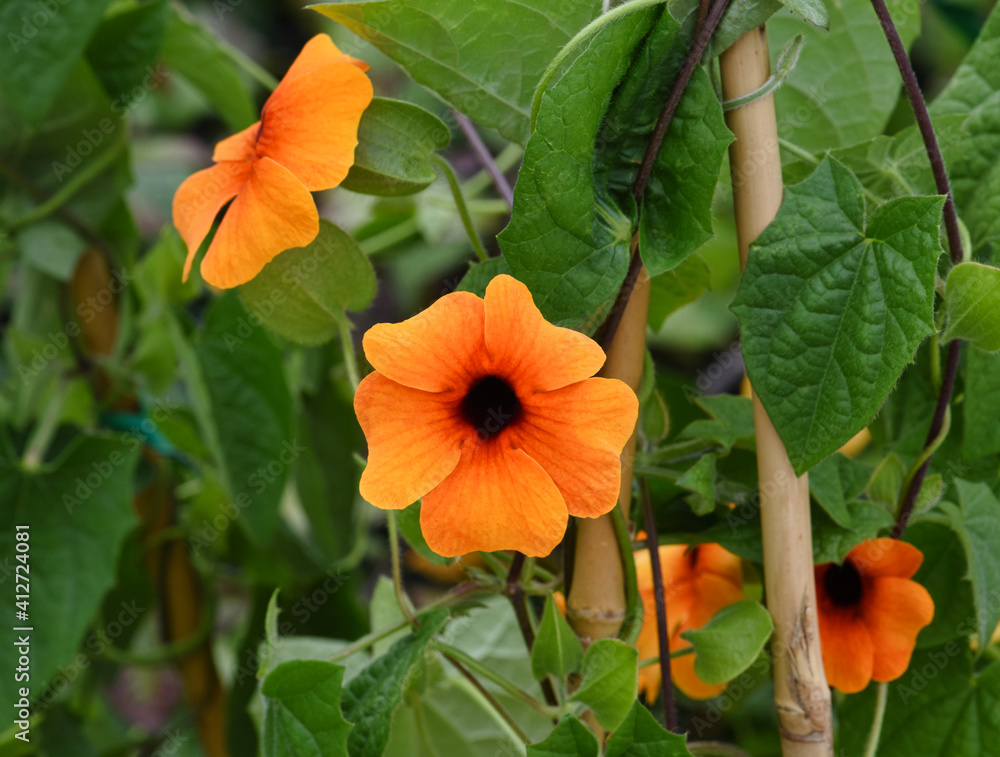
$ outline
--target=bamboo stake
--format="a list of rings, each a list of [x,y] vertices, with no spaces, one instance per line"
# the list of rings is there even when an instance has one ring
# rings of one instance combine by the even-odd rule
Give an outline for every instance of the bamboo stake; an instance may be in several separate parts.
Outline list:
[[[144,450],[144,456],[157,470],[156,476],[146,489],[135,494],[133,507],[141,523],[144,542],[157,544],[146,552],[145,561],[151,579],[158,592],[162,615],[161,633],[166,643],[192,638],[204,625],[201,578],[192,563],[186,542],[177,540],[159,543],[161,534],[174,526],[170,484],[159,456]],[[210,637],[176,661],[193,714],[200,745],[206,757],[228,757],[226,696],[214,662]],[[112,289],[112,274],[105,256],[95,248],[89,248],[80,259],[69,284],[70,300],[75,310],[95,301],[100,303]],[[87,358],[105,358],[113,354],[120,327],[119,303],[115,301],[103,307],[90,307],[89,318],[80,318],[80,348]],[[112,381],[98,365],[91,372],[91,381],[97,398],[105,398],[113,389]],[[112,398],[112,408],[132,413],[139,407],[134,397],[125,395]]]
[[[626,604],[621,558],[611,513],[597,518],[578,519],[572,584],[567,599],[567,618],[585,645],[597,639],[616,635],[625,620]],[[599,376],[621,380],[637,392],[642,377],[651,280],[642,266],[614,337],[607,351],[607,359]],[[621,455],[621,482],[619,505],[627,519],[631,501],[634,460],[637,436],[634,430]]]
[[[813,571],[808,475],[796,478],[783,445],[758,398],[753,396],[759,474],[766,599],[776,627],[772,647],[776,702],[784,757],[828,757],[832,752],[830,692],[826,682],[819,641]],[[735,213],[741,268],[746,264],[749,245],[775,217],[782,200],[782,179],[773,96],[769,95],[727,113],[727,124],[737,138],[730,148]],[[763,25],[746,34],[720,56],[723,96],[727,100],[743,96],[761,87],[770,75],[766,30]]]

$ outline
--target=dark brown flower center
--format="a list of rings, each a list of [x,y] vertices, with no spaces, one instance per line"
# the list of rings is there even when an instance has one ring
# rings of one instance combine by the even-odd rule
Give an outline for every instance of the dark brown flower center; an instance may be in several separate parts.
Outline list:
[[[836,606],[847,607],[854,606],[861,600],[863,589],[861,574],[850,560],[846,560],[842,566],[834,564],[829,567],[824,578],[824,585],[827,594]]]
[[[486,376],[473,385],[462,402],[462,412],[464,417],[477,431],[484,441],[494,437],[517,420],[521,412],[521,404],[516,394],[507,382],[497,376]]]

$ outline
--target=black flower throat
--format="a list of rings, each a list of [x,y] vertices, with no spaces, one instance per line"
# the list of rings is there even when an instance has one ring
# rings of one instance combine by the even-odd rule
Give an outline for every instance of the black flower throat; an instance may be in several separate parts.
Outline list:
[[[486,440],[492,438],[517,421],[521,413],[521,405],[516,393],[507,382],[497,376],[486,376],[474,384],[462,401],[461,410],[466,421],[476,429],[481,439]]]
[[[862,598],[863,588],[861,574],[850,560],[846,560],[842,565],[830,565],[824,577],[824,587],[827,594],[836,606],[849,607],[858,604]]]

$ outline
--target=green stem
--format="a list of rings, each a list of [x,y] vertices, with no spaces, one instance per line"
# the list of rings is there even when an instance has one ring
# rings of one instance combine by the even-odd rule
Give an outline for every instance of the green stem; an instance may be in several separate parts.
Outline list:
[[[523,149],[515,143],[510,143],[495,157],[494,162],[499,170],[505,173],[520,161],[523,155]],[[472,176],[463,183],[463,192],[468,196],[477,196],[492,184],[492,178],[489,172],[483,169]]]
[[[445,658],[465,677],[481,696],[483,696],[490,705],[514,732],[523,743],[530,744],[531,740],[517,722],[489,690],[485,688],[465,666],[450,654],[442,652]]]
[[[30,471],[37,470],[44,461],[46,451],[57,429],[67,394],[68,384],[65,380],[61,380],[56,388],[54,397],[47,405],[41,418],[35,427],[27,444],[22,463],[25,469]]]
[[[94,632],[98,640],[104,644],[104,648],[92,657],[103,655],[113,662],[125,665],[148,667],[159,666],[183,656],[196,649],[204,643],[213,629],[215,618],[214,602],[209,601],[203,609],[201,625],[195,633],[190,637],[162,645],[152,651],[144,652],[133,652],[117,648],[107,635],[102,625],[95,628]]]
[[[449,162],[434,153],[432,160],[447,182],[450,188],[463,225],[478,258],[482,263],[488,259],[488,255],[480,240],[471,216],[456,175]]]
[[[373,645],[382,640],[409,626],[409,622],[405,617],[394,623],[365,635],[330,657],[328,661],[337,662]],[[484,589],[474,584],[469,583],[460,585],[441,598],[427,605],[422,609],[426,611],[440,607],[446,607],[461,601],[477,593],[485,593]]]
[[[391,248],[400,243],[419,233],[419,225],[416,218],[410,218],[359,242],[359,247],[368,256],[372,256]]]
[[[671,652],[669,656],[673,659],[696,653],[693,646],[690,646]],[[639,661],[638,666],[640,668],[648,667],[659,664],[660,658],[661,657],[657,656]]]
[[[603,27],[619,18],[639,10],[656,5],[664,4],[667,0],[633,0],[599,16],[581,30],[560,50],[544,72],[533,95],[530,114],[530,130],[534,131],[542,98],[549,85],[561,66],[567,59],[581,44],[599,31]]]
[[[354,349],[350,326],[344,322],[340,322],[338,327],[345,368],[353,390],[356,391],[360,382],[358,366],[356,354]]]
[[[629,530],[624,516],[621,507],[617,506],[612,511],[612,518],[619,549],[622,559],[625,587],[625,597],[626,601],[625,618],[619,633],[619,637],[628,644],[634,644],[643,625],[643,604],[638,590],[637,575]]]
[[[801,160],[815,166],[819,164],[820,160],[807,150],[784,138],[779,137],[779,146],[797,157]]]
[[[280,82],[266,70],[238,49],[220,38],[216,37],[215,42],[237,65],[243,69],[253,78],[266,88],[273,91]],[[193,24],[199,24],[189,12],[175,4],[175,11],[184,19]]]
[[[925,447],[908,471],[901,488],[896,510],[897,521],[902,513],[905,506],[905,500],[908,495],[911,484],[923,465],[927,462],[946,437],[950,429],[951,416],[950,407],[946,407],[942,427],[934,440]]]
[[[874,757],[877,753],[879,743],[883,724],[887,701],[887,695],[888,687],[887,683],[883,682],[878,685],[874,718],[864,754],[864,757]]]
[[[761,87],[741,97],[721,102],[725,111],[733,110],[749,104],[776,91],[795,67],[804,45],[804,36],[799,34],[787,43],[779,55],[775,65],[775,71],[765,82]]]
[[[82,188],[107,169],[124,151],[128,143],[126,139],[120,139],[113,146],[96,156],[73,174],[58,191],[48,199],[18,218],[14,219],[8,226],[8,230],[12,231],[40,220],[50,215],[59,209],[74,195]]]
[[[559,710],[543,703],[500,674],[487,667],[471,656],[457,648],[436,640],[431,642],[430,647],[447,657],[456,659],[470,670],[501,687],[505,691],[539,712],[548,716],[556,715]]]
[[[410,608],[410,604],[403,587],[400,560],[399,536],[396,518],[398,514],[393,510],[389,510],[387,514],[393,581],[395,594],[399,607],[407,621],[415,628],[420,626]]]

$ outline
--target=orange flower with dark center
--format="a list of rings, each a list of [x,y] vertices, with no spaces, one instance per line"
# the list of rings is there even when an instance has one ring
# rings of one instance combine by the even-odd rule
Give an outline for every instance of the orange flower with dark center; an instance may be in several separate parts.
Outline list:
[[[376,370],[362,381],[355,396],[355,409],[369,446],[368,463],[360,482],[361,495],[382,509],[402,509],[422,497],[421,526],[429,547],[440,555],[456,556],[475,551],[518,550],[530,556],[547,556],[562,538],[569,516],[594,517],[607,513],[616,504],[620,480],[620,454],[636,423],[638,401],[628,385],[613,379],[591,378],[606,359],[599,345],[585,335],[546,323],[523,283],[503,274],[489,283],[484,300],[466,291],[447,294],[422,313],[399,324],[377,324],[364,335],[364,352]]]
[[[819,626],[822,654],[828,683],[844,693],[854,693],[865,689],[872,679],[881,682],[891,681],[901,676],[907,669],[919,631],[930,623],[934,614],[934,604],[926,588],[909,579],[915,574],[923,560],[923,554],[912,545],[891,538],[883,537],[861,543],[849,552],[843,564],[828,563],[815,566]]]
[[[212,158],[216,165],[193,174],[181,184],[173,200],[173,222],[189,249],[183,275],[186,281],[196,252],[207,236],[220,210],[232,199],[200,267],[205,281],[221,288],[230,288],[251,280],[271,259],[284,250],[305,246],[315,239],[319,230],[318,211],[310,193],[339,186],[353,164],[359,121],[374,94],[365,63],[341,53],[328,36],[321,33],[308,42],[264,105],[259,122],[217,144]]]
[[[680,635],[685,631],[699,629],[724,607],[745,598],[742,589],[741,559],[717,544],[705,544],[700,546],[674,545],[659,546],[659,553],[663,578],[670,651],[676,652],[692,645]],[[644,609],[643,625],[636,642],[640,659],[656,658],[659,652],[653,577],[649,550],[639,550],[634,553],[638,586]],[[720,694],[727,684],[714,685],[703,682],[694,672],[695,654],[688,654],[670,660],[672,681],[684,694],[693,699],[707,699]],[[660,691],[661,673],[659,664],[639,668],[639,687],[649,702],[655,701]]]

